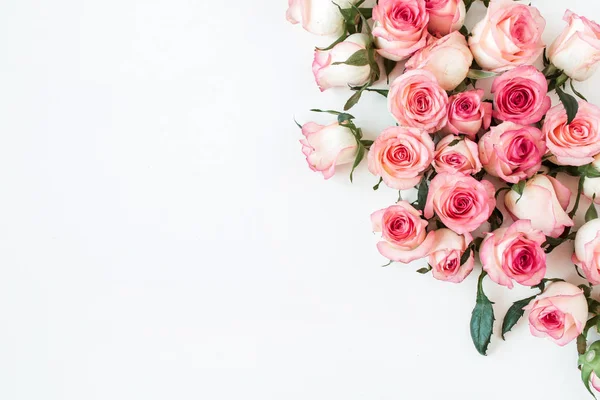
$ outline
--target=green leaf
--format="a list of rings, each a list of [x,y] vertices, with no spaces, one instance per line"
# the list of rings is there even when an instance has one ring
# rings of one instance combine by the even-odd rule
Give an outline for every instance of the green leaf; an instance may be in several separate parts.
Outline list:
[[[456,139],[451,142],[450,142],[448,146],[451,147],[452,147],[458,144],[463,139]]]
[[[357,104],[361,97],[364,90],[365,90],[366,86],[367,85],[365,85],[351,96],[346,103],[344,107],[344,111],[346,111],[350,109],[355,105]]]
[[[469,32],[467,27],[464,25],[460,28],[459,32],[464,36],[467,37],[469,36]]]
[[[504,217],[501,211],[496,207],[493,211],[488,221],[489,222],[491,226],[491,230],[493,231],[497,229],[501,226],[502,226],[504,219]]]
[[[485,271],[482,271],[478,281],[478,285],[476,301],[476,305],[472,313],[470,328],[471,336],[476,349],[480,354],[485,356],[490,343],[493,330],[494,318],[493,304],[484,293],[483,286],[483,280],[487,274]]]
[[[484,5],[487,9],[489,7],[490,1],[491,0],[483,0]]]
[[[555,89],[567,113],[568,118],[567,125],[571,123],[575,118],[577,114],[578,110],[578,102],[572,95],[565,93],[558,85]]]
[[[387,267],[394,263],[394,261],[390,260],[389,263],[388,263],[384,265],[381,266],[383,267]]]
[[[592,202],[585,215],[585,221],[588,222],[590,221],[598,218],[598,214],[594,203]]]
[[[297,122],[295,118],[294,119],[295,124],[299,127],[298,128],[302,129],[302,125]]]
[[[375,92],[387,98],[389,93],[389,90],[385,89],[379,89],[369,88],[365,88],[364,90],[372,92]]]
[[[590,298],[591,296],[592,291],[591,287],[583,284],[581,285],[579,285],[578,288],[579,288],[583,291],[586,298]]]
[[[333,49],[335,46],[336,45],[344,41],[348,36],[348,32],[346,30],[341,36],[328,46],[323,48],[316,47],[316,50],[321,51],[327,51]]]
[[[373,190],[375,191],[379,189],[380,186],[383,181],[383,180],[384,179],[380,178],[378,183],[374,186],[373,185]]]
[[[587,99],[579,92],[575,89],[573,84],[573,80],[571,78],[570,83],[570,85],[571,89],[575,95],[582,99],[583,100],[587,102]]]
[[[581,166],[577,169],[578,173],[580,176],[584,176],[588,178],[596,178],[600,177],[600,171],[597,170],[593,165],[594,164],[586,164],[588,165]]]
[[[310,109],[311,112],[326,113],[338,116],[342,114],[344,114],[343,113],[333,110],[328,110],[314,109]],[[354,117],[349,114],[346,115],[348,115],[352,118],[350,119],[354,119]]]
[[[359,142],[358,141],[359,144],[357,153],[350,175],[350,181],[353,182],[353,174],[355,170],[361,162],[363,160],[365,153],[365,147]]]
[[[461,257],[460,262],[460,266],[461,266],[465,265],[468,261],[472,253],[473,249],[470,245]]]
[[[519,320],[524,314],[523,308],[528,305],[531,301],[537,297],[537,295],[531,297],[514,302],[507,312],[504,318],[502,326],[502,339],[506,341],[505,336],[516,324]]]
[[[417,204],[416,208],[421,211],[423,211],[425,207],[427,200],[429,189],[429,188],[426,177],[424,176],[421,180],[421,181],[418,188],[418,193]]]
[[[369,64],[369,61],[367,57],[367,51],[366,49],[362,49],[357,51],[349,57],[346,61],[342,62],[335,62],[331,64],[334,65],[339,65],[343,64],[353,66],[365,66]]]
[[[372,140],[363,140],[365,139],[361,140],[361,144],[367,148],[368,148],[375,142]]]
[[[595,398],[597,398],[596,397],[591,389],[590,384],[591,375],[593,371],[592,367],[591,367],[587,365],[583,365],[581,371],[582,372],[581,377],[584,384],[587,389],[591,395]]]
[[[509,191],[512,189],[509,187],[503,187],[499,189],[498,189],[495,194],[495,196],[497,199],[499,195],[504,191]]]
[[[342,125],[343,125],[343,123],[347,121],[350,121],[355,118],[351,115],[346,113],[341,113],[339,114],[337,119],[339,124]]]
[[[577,342],[576,340],[578,354],[582,355],[586,353],[587,347],[587,340],[585,335],[581,334],[577,336]]]
[[[362,14],[365,19],[367,19],[367,20],[372,18],[372,13],[373,9],[371,8],[359,8],[360,13]]]
[[[415,272],[417,272],[421,274],[426,274],[432,270],[431,264],[426,267],[420,268],[420,269]]]
[[[494,72],[488,71],[478,70],[474,69],[470,69],[467,75],[468,78],[477,80],[482,79],[484,79],[494,77],[498,75],[499,74]]]
[[[466,11],[468,12],[470,8],[471,7],[475,0],[464,0],[465,6]]]
[[[526,182],[524,179],[523,181],[519,181],[518,183],[513,185],[511,188],[514,191],[521,196],[517,199],[516,203],[518,203],[522,197],[526,186]]]
[[[548,49],[544,48],[543,55],[543,62],[545,67],[547,67],[550,63],[550,62],[547,56],[547,50]]]
[[[384,58],[384,67],[387,79],[387,83],[389,84],[389,76],[392,71],[395,67],[396,65],[396,61],[391,60],[387,59]]]

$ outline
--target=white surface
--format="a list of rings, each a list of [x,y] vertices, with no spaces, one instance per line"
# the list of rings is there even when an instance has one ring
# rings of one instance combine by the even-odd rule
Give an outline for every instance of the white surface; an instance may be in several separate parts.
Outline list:
[[[476,354],[467,329],[475,295],[476,272],[462,285],[445,284],[415,273],[416,266],[380,268],[384,261],[375,248],[368,215],[394,202],[397,193],[383,188],[376,194],[369,189],[376,181],[362,165],[352,186],[345,170],[327,183],[305,166],[292,116],[303,122],[314,117],[305,111],[313,107],[340,109],[348,92],[318,93],[310,69],[315,38],[284,20],[286,1],[98,0],[3,0],[0,15],[0,231],[0,398],[5,400],[306,399],[589,399],[578,378],[575,344],[562,348],[531,336],[522,322],[503,343],[496,333],[487,358]],[[563,26],[562,15],[567,3],[574,11],[600,21],[599,3],[586,0],[534,1],[548,21],[545,37],[548,44]],[[353,111],[370,138],[392,123],[382,97],[369,93]],[[531,294],[531,289],[507,291],[489,286],[488,291],[501,317],[512,300]],[[550,257],[554,276],[574,276],[566,245],[562,257]],[[599,105],[600,74],[578,88]]]

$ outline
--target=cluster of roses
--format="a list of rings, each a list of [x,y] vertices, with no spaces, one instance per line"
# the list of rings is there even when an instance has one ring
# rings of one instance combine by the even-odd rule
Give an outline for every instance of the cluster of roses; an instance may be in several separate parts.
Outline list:
[[[332,178],[337,165],[353,163],[353,172],[367,154],[369,171],[390,188],[400,191],[399,202],[371,215],[373,230],[382,235],[377,250],[392,262],[407,263],[427,257],[429,266],[418,271],[444,281],[460,283],[474,270],[476,252],[483,267],[471,323],[471,334],[477,350],[485,355],[491,337],[494,320],[492,304],[483,291],[482,282],[485,275],[498,284],[512,289],[515,283],[540,289],[540,294],[515,303],[503,321],[502,332],[507,333],[528,309],[531,333],[548,338],[562,346],[577,339],[582,378],[587,388],[600,386],[600,341],[587,347],[587,331],[600,323],[600,303],[591,298],[591,286],[576,286],[561,280],[546,278],[546,254],[565,241],[575,240],[574,262],[591,284],[600,284],[600,224],[594,203],[600,204],[600,108],[587,102],[572,84],[590,78],[600,60],[600,26],[567,10],[565,17],[568,26],[547,50],[541,38],[546,22],[535,7],[508,0],[482,0],[488,8],[486,16],[469,33],[463,25],[466,13],[474,0],[381,0],[372,8],[359,8],[365,0],[346,0],[331,4],[328,0],[289,0],[288,19],[313,33],[339,37],[329,48],[315,50],[313,71],[320,90],[346,86],[355,92],[345,105],[345,111],[355,105],[364,91],[373,91],[387,97],[389,110],[398,124],[381,132],[374,141],[363,139],[362,130],[353,123],[354,117],[346,112],[324,111],[336,115],[338,120],[327,127],[311,122],[302,125],[303,150],[310,168]],[[594,201],[586,213],[586,224],[575,233],[571,231],[582,194]],[[579,188],[574,206],[568,211],[573,193],[555,177],[560,173],[579,177]],[[476,87],[476,80],[494,77],[490,100],[485,100],[485,91]],[[514,222],[506,228],[496,202],[502,193],[506,210]],[[418,198],[411,203],[402,199],[402,191],[417,188]],[[472,236],[488,221],[492,228],[479,239]],[[503,182],[500,190],[483,178],[486,174]],[[553,108],[548,93],[555,90],[561,102]],[[389,88],[372,87],[384,77],[384,69]],[[544,71],[532,65],[543,55]],[[579,101],[565,91],[568,83]]]

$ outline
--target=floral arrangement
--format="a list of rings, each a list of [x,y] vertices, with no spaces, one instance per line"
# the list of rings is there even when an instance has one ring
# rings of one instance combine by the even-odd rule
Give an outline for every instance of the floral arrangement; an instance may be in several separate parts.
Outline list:
[[[312,122],[302,124],[302,150],[311,169],[330,179],[339,165],[353,164],[349,177],[365,158],[370,172],[379,179],[374,191],[382,184],[399,191],[399,201],[371,215],[373,231],[381,237],[376,249],[391,262],[407,263],[426,258],[429,266],[416,271],[446,282],[461,283],[474,269],[476,255],[482,266],[470,328],[476,350],[485,356],[492,334],[495,317],[491,300],[485,294],[482,283],[486,278],[511,290],[516,285],[532,287],[540,293],[514,303],[502,320],[503,338],[527,312],[531,334],[549,339],[561,347],[575,341],[583,384],[594,395],[592,387],[600,391],[600,341],[588,344],[588,332],[593,328],[600,331],[600,303],[592,298],[592,285],[600,284],[600,221],[594,203],[600,204],[600,107],[590,103],[575,88],[573,81],[584,81],[593,74],[600,60],[600,25],[568,10],[564,17],[567,26],[547,49],[541,38],[546,21],[535,7],[510,0],[482,0],[488,12],[469,33],[463,22],[474,0],[382,0],[367,8],[362,0],[290,0],[286,19],[316,35],[331,35],[336,38],[329,47],[316,49],[312,68],[318,88],[347,87],[351,94],[342,111],[310,110],[332,114],[333,123],[325,126]],[[398,124],[382,131],[375,140],[366,140],[349,111],[370,90],[388,98],[388,109]],[[546,256],[566,241],[574,241],[573,265],[588,284],[578,286],[546,275]],[[574,218],[579,209],[581,195],[593,200],[585,215],[586,224],[574,232]],[[565,175],[579,177],[578,191],[574,195],[559,179]],[[493,79],[489,96],[477,85],[480,79]],[[415,190],[415,202],[404,200],[407,190]],[[549,94],[554,90],[560,101],[553,107]],[[508,217],[499,208],[502,202]]]

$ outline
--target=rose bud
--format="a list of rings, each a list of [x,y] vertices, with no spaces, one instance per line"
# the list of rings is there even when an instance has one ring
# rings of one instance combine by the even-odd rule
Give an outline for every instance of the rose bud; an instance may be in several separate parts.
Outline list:
[[[537,8],[513,2],[512,0],[495,0],[490,2],[485,18],[475,25],[468,40],[474,57],[477,62],[483,69],[496,72],[501,72],[525,64],[533,64],[542,53],[545,46],[541,38],[545,27],[545,21],[539,12]]]
[[[541,166],[546,149],[542,132],[535,127],[518,125],[511,122],[506,122],[494,127],[479,140],[479,156],[485,170],[491,175],[510,183],[515,183],[531,177],[537,173]]]
[[[569,24],[549,48],[548,52],[548,56],[552,64],[572,78],[578,81],[583,81],[589,78],[595,71],[600,60],[600,26],[596,23],[567,10],[563,18]]]
[[[556,179],[542,174],[538,174],[526,182],[522,195],[513,190],[509,191],[505,197],[505,207],[515,222],[520,219],[530,220],[533,228],[542,231],[546,235],[555,238],[559,237],[563,232],[566,227],[570,227],[574,225],[573,221],[568,215],[566,211],[570,201],[571,195],[571,191]]]
[[[398,61],[404,60],[426,45],[428,34],[427,28],[429,20],[429,15],[426,9],[426,5],[425,0],[380,0],[377,5],[373,8],[373,19],[375,22],[373,30],[373,34],[378,51],[380,55],[388,59]]]
[[[433,237],[427,234],[426,229],[428,222],[421,218],[421,212],[417,210],[406,201],[400,201],[396,205],[377,211],[370,216],[374,233],[381,233],[383,240],[377,244],[377,248],[382,255],[392,261],[408,263],[426,256],[431,246]]]
[[[546,337],[560,346],[564,346],[574,340],[582,332],[587,321],[588,313],[588,306],[585,295],[581,289],[567,282],[556,282],[549,285],[544,292],[531,302],[524,310],[530,311],[529,318],[530,332],[537,337]]]
[[[466,138],[461,138],[457,136],[450,135],[445,137],[437,144],[432,165],[437,173],[445,173],[454,174],[459,173],[467,175],[475,174],[482,170],[482,166],[478,154],[478,147],[476,143]]]
[[[355,159],[358,148],[356,140],[351,130],[346,127],[340,126],[337,122],[327,126],[320,125],[313,122],[310,122],[303,125],[302,134],[306,137],[299,142],[302,144],[302,150],[311,169],[322,173],[326,180],[330,178],[335,174],[335,166],[344,164],[352,163]]]
[[[463,25],[466,15],[466,8],[463,0],[426,0],[426,8],[429,14],[429,20],[428,29],[431,34],[439,37],[447,35],[454,31],[458,31]]]
[[[473,60],[473,57],[468,47],[466,40],[462,34],[458,32],[454,32],[438,40],[433,37],[428,38],[427,46],[422,48],[409,59],[405,66],[407,70],[422,69],[430,71],[436,78],[440,86],[447,91],[452,91],[466,78]]]
[[[400,127],[387,128],[379,135],[372,145],[368,154],[368,168],[373,175],[381,177],[383,181],[388,187],[399,190],[410,189],[419,183],[422,173],[428,169],[433,159],[435,145],[431,137],[425,132],[412,128]]]
[[[392,82],[388,96],[388,106],[390,111],[399,125],[421,129],[429,133],[433,133],[439,130],[446,125],[447,119],[448,95],[439,85],[435,77],[431,72],[424,70],[411,70],[398,77]]]
[[[478,89],[463,92],[449,97],[448,118],[447,124],[442,130],[442,134],[463,134],[468,136],[471,140],[475,140],[477,135],[482,129],[487,130],[491,124],[492,114],[492,104],[488,102],[483,102],[484,94],[484,90]]]
[[[331,35],[340,36],[345,30],[344,19],[338,7],[333,2],[320,0],[288,0],[287,20],[293,24],[302,23],[303,28],[309,32],[318,35]],[[342,8],[349,8],[359,0],[340,0],[335,2]]]
[[[551,98],[547,95],[548,89],[548,85],[545,75],[532,66],[520,66],[500,76],[495,79],[492,88],[492,93],[494,93],[494,102],[495,106],[494,117],[500,120],[513,122],[522,125],[529,125],[539,122],[544,116],[551,106]]]
[[[574,245],[575,249],[572,261],[582,269],[588,281],[595,285],[600,284],[600,219],[594,219],[583,225],[577,232]]]
[[[341,64],[334,65],[338,62],[344,62],[357,51],[365,49],[369,39],[367,35],[358,33],[350,36],[343,41],[334,46],[333,49],[326,51],[315,50],[315,55],[312,67],[315,79],[321,91],[334,87],[362,86],[369,81],[371,70],[370,65],[356,66]]]
[[[428,262],[432,269],[432,273],[435,279],[455,283],[460,283],[472,272],[474,265],[474,254],[472,251],[466,262],[461,265],[461,260],[463,255],[472,241],[472,237],[470,234],[460,235],[449,229],[441,229],[431,233],[433,236],[433,242],[429,252]]]
[[[579,103],[578,113],[575,118],[571,123],[567,125],[568,120],[566,111],[562,103],[550,109],[545,118],[542,130],[546,138],[547,147],[554,156],[551,160],[559,165],[580,166],[588,164],[594,161],[594,156],[600,153],[600,107],[582,100]]]
[[[489,219],[496,206],[494,186],[489,182],[484,180],[480,182],[468,175],[442,173],[437,175],[431,182],[424,212],[425,218],[430,219],[436,214],[445,226],[459,234],[466,234],[474,231]]]
[[[546,269],[546,255],[541,245],[547,240],[543,232],[533,229],[529,220],[519,220],[507,228],[498,229],[491,233],[487,233],[481,245],[480,252],[480,258],[483,268],[493,281],[512,290],[513,286],[513,280],[524,286],[534,286],[540,284],[545,275]]]
[[[588,198],[596,203],[596,204],[600,204],[600,178],[592,178],[586,177],[584,180],[583,194]],[[596,171],[600,174],[600,154],[595,156],[592,165]]]

